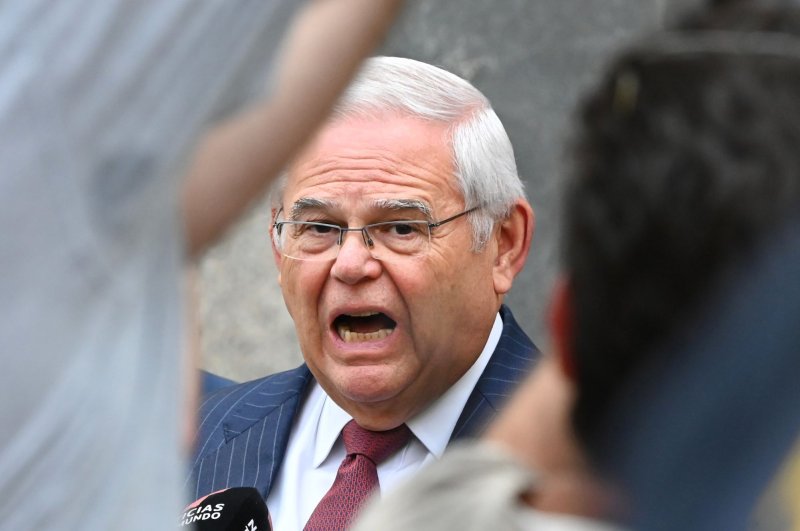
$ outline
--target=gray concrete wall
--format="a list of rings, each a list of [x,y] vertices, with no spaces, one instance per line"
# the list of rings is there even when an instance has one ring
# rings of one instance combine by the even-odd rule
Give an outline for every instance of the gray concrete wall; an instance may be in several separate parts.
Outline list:
[[[558,253],[560,180],[570,166],[565,153],[575,103],[596,78],[614,50],[643,31],[660,27],[675,10],[694,3],[690,0],[428,0],[411,1],[380,53],[410,57],[438,65],[469,80],[489,97],[508,131],[515,148],[519,170],[536,213],[537,225],[531,256],[508,301],[521,324],[540,346],[546,345],[544,319],[549,289],[557,269]],[[262,204],[216,248],[210,251],[201,264],[202,291],[201,306],[203,365],[214,372],[240,381],[296,366],[301,360],[292,324],[281,299],[268,240],[268,211]]]

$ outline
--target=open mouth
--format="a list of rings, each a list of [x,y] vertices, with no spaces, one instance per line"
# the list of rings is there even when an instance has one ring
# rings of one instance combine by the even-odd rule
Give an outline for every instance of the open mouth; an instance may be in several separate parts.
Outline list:
[[[338,316],[334,321],[334,327],[341,339],[346,343],[367,342],[380,340],[389,336],[394,330],[396,326],[396,322],[381,312],[374,312],[370,311],[356,314],[343,314]]]

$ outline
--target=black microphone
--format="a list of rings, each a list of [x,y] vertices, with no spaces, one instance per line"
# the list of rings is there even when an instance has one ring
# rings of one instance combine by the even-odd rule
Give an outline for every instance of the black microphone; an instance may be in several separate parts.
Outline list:
[[[272,529],[267,508],[258,490],[252,487],[235,487],[212,493],[194,502],[185,508],[181,518],[180,527],[197,531],[271,531]]]

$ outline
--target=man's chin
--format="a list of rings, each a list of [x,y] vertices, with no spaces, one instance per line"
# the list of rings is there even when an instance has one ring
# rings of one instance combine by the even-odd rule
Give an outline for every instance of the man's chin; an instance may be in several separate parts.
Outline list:
[[[336,376],[334,384],[338,393],[348,401],[366,404],[378,404],[390,401],[398,395],[404,386],[398,384],[394,368],[383,365],[363,365],[365,366],[352,367],[342,370]]]
[[[384,427],[379,429],[389,429],[405,421],[412,405],[408,399],[403,393],[407,388],[406,381],[398,382],[396,376],[396,372],[387,366],[362,366],[340,371],[330,382],[332,389],[325,389],[328,393],[338,404],[355,418],[360,421],[384,424],[399,419],[394,426]]]

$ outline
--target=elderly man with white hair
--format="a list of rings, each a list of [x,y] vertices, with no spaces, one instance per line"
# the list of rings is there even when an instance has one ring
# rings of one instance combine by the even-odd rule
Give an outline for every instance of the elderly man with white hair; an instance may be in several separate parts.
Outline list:
[[[534,227],[534,212],[524,196],[509,138],[486,98],[465,80],[435,67],[408,59],[381,57],[368,61],[326,125],[295,159],[273,196],[272,244],[285,303],[294,321],[305,362],[301,367],[217,392],[203,405],[197,455],[189,481],[190,492],[197,496],[232,486],[256,486],[267,501],[277,529],[341,529],[347,526],[365,497],[378,487],[382,492],[440,456],[451,441],[480,434],[519,381],[527,374],[538,352],[502,301],[526,261]]]

